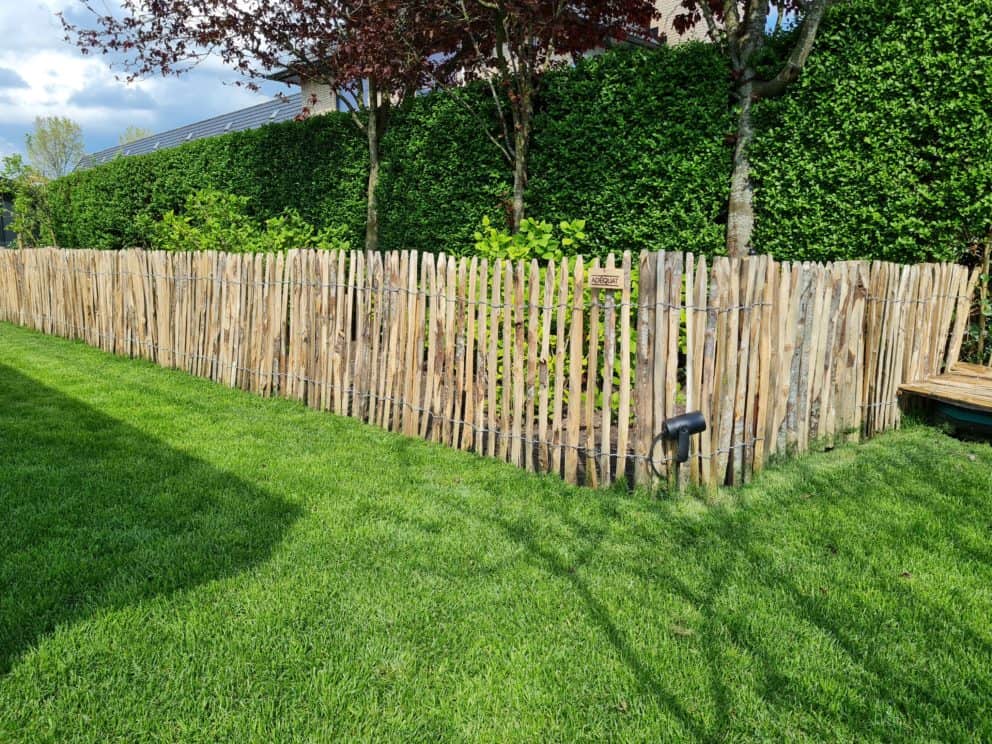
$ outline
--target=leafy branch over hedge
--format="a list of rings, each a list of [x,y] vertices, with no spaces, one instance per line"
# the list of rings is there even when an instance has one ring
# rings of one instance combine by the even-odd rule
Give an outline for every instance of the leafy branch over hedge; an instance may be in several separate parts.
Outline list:
[[[690,249],[709,253],[720,248],[722,228],[715,221],[725,189],[726,151],[722,143],[725,111],[720,59],[703,45],[689,45],[676,49],[618,50],[584,62],[577,69],[551,73],[535,115],[529,212],[552,223],[588,216],[590,248],[598,251],[648,248]],[[58,181],[51,187],[58,214],[56,229],[61,245],[112,248],[149,244],[145,224],[171,210],[181,211],[187,195],[204,187],[249,197],[249,208],[259,222],[292,207],[314,225],[346,225],[352,245],[361,245],[364,226],[365,147],[345,114],[333,113],[200,141],[144,156],[122,158]],[[387,136],[380,193],[381,248],[463,251],[473,244],[473,232],[485,214],[505,220],[511,194],[510,174],[495,147],[480,133],[478,121],[456,96],[477,96],[475,108],[494,116],[481,89],[469,88],[418,98],[409,112],[398,114]]]
[[[924,0],[856,0],[834,4],[823,23],[815,50],[798,82],[781,98],[756,105],[757,132],[751,158],[756,185],[756,249],[783,259],[830,260],[866,257],[908,262],[961,258],[992,229],[992,35],[986,32],[992,0],[934,3]],[[536,107],[528,213],[550,223],[586,219],[585,253],[646,249],[721,253],[730,170],[728,135],[733,129],[726,98],[727,67],[720,56],[704,44],[654,50],[618,49],[583,62],[577,68],[549,73]],[[365,218],[366,147],[343,113],[200,141],[147,156],[125,158],[55,181],[48,194],[60,245],[109,248],[150,244],[147,225],[170,210],[181,211],[188,194],[207,187],[248,198],[249,215],[260,225],[291,207],[315,227],[343,226],[352,245],[361,245]],[[473,234],[485,214],[501,219],[509,206],[510,173],[458,96],[485,96],[471,87],[420,98],[390,128],[380,190],[381,248],[462,253],[474,244]]]

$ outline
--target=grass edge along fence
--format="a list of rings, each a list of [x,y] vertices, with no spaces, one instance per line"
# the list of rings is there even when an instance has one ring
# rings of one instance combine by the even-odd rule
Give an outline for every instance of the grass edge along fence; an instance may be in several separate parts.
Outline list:
[[[779,263],[767,256],[707,261],[689,254],[648,252],[585,262],[581,257],[542,264],[402,252],[387,253],[291,251],[282,255],[31,249],[0,252],[0,319],[87,343],[116,354],[138,357],[263,395],[278,395],[411,436],[417,436],[596,487],[624,477],[634,484],[737,484],[746,481],[775,454],[805,452],[816,442],[870,435],[899,426],[898,390],[900,383],[936,374],[958,359],[978,272],[950,264],[899,265],[885,262]],[[672,442],[651,447],[664,420],[687,410],[702,411],[708,431],[692,438],[689,461],[677,466]]]

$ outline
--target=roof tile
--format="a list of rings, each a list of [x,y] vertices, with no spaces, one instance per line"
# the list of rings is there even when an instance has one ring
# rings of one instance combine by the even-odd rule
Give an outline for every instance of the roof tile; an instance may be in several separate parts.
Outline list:
[[[302,105],[302,93],[298,92],[260,104],[154,135],[122,145],[109,148],[84,156],[75,170],[84,170],[107,162],[119,156],[130,156],[150,153],[162,149],[169,149],[193,140],[207,138],[232,132],[250,130],[269,124],[292,120],[300,113]]]

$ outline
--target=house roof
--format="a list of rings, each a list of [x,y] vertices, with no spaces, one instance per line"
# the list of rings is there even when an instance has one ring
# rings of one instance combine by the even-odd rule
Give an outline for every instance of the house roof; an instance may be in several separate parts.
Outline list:
[[[178,146],[187,142],[239,131],[254,129],[269,124],[292,120],[300,114],[302,103],[302,93],[297,92],[256,105],[140,139],[130,143],[109,148],[84,156],[75,170],[84,170],[107,162],[119,156],[141,155]]]

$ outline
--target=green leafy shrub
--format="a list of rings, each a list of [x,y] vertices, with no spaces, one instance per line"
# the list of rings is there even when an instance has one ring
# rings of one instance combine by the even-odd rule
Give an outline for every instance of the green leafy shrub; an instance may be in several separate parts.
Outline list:
[[[4,195],[12,198],[12,206],[13,220],[9,227],[17,235],[16,244],[20,246],[57,245],[57,240],[53,227],[53,215],[48,192],[45,186],[45,179],[34,169],[25,163],[21,156],[16,154],[4,157],[0,166],[0,186]]]
[[[483,216],[481,228],[474,233],[474,245],[476,253],[480,256],[491,259],[507,258],[515,261],[536,258],[543,261],[560,260],[564,255],[581,253],[587,238],[585,231],[586,220],[561,221],[556,228],[549,222],[528,218],[522,220],[518,232],[512,235],[507,228],[497,228],[488,216]]]
[[[248,213],[249,198],[203,188],[188,197],[182,214],[169,210],[158,222],[143,216],[146,221],[142,228],[149,237],[151,246],[159,250],[178,251],[273,252],[299,248],[347,250],[350,245],[344,235],[345,229],[328,227],[318,230],[308,223],[294,210],[287,210],[281,215],[267,219],[262,229]]]

